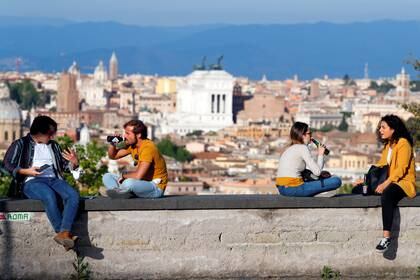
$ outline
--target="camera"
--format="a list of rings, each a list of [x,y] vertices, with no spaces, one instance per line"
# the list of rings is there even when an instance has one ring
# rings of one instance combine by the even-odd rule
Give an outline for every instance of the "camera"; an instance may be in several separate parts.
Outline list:
[[[123,142],[124,139],[120,136],[107,136],[107,139],[106,139],[108,143],[115,145],[121,142]]]
[[[107,142],[114,146],[118,149],[123,149],[127,147],[127,143],[125,142],[123,137],[119,136],[107,136]]]

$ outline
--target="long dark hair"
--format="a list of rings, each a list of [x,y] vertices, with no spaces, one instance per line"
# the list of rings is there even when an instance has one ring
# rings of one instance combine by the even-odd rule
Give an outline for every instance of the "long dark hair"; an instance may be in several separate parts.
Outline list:
[[[292,141],[291,145],[296,144],[303,144],[303,135],[308,132],[309,128],[308,124],[301,122],[295,122],[291,128],[290,133],[290,137]]]
[[[391,143],[389,144],[396,143],[401,138],[405,138],[410,144],[413,148],[413,139],[404,122],[401,118],[395,115],[392,114],[382,117],[378,125],[377,132],[377,136],[384,144]],[[390,128],[394,130],[393,134],[391,138],[392,139],[381,139],[381,136],[379,131],[380,129],[381,122],[385,122]]]

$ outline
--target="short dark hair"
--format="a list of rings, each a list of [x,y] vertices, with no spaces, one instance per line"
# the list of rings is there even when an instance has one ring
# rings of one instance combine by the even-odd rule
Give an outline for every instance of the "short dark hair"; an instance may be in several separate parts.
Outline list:
[[[131,120],[126,123],[125,123],[123,127],[125,128],[128,126],[134,127],[133,128],[133,133],[137,135],[137,134],[141,134],[141,139],[146,139],[147,137],[148,132],[147,131],[147,126],[140,120]]]
[[[308,132],[309,128],[308,124],[301,122],[295,122],[291,128],[290,133],[290,137],[292,141],[292,145],[295,144],[303,144],[303,138],[304,134]]]
[[[378,124],[377,131],[376,131],[378,139],[384,143],[384,144],[391,143],[396,143],[401,138],[405,138],[410,144],[413,148],[414,143],[413,138],[411,135],[404,122],[401,118],[395,115],[391,114],[383,116]],[[392,139],[387,139],[385,140],[381,139],[380,131],[381,122],[385,122],[390,128],[394,130],[393,134],[391,138]]]
[[[57,131],[57,123],[51,118],[47,116],[41,115],[36,117],[35,117],[30,128],[30,134],[33,135],[41,134],[46,135],[51,135],[56,133]]]

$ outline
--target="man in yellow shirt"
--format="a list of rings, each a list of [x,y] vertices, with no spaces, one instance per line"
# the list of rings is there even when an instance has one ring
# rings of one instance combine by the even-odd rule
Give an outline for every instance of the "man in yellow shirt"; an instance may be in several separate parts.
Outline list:
[[[107,190],[107,195],[112,198],[128,198],[133,195],[144,198],[157,198],[162,197],[168,181],[168,177],[165,160],[153,142],[147,138],[147,128],[141,120],[132,120],[124,124],[124,136],[126,147],[118,149],[115,145],[111,144],[108,149],[108,155],[110,159],[118,159],[126,156],[131,155],[137,167],[135,171],[125,172],[120,176],[110,173],[104,174],[103,179],[104,186]]]

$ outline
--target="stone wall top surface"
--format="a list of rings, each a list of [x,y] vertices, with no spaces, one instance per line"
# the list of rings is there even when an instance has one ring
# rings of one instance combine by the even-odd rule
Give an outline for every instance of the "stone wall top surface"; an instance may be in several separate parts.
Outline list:
[[[145,210],[185,210],[224,209],[279,209],[310,208],[372,208],[381,206],[381,200],[379,196],[344,195],[332,197],[287,197],[276,195],[205,195],[201,196],[166,196],[162,198],[154,199],[142,199],[138,198],[126,199],[113,199],[101,197],[90,199],[81,198],[80,209],[83,211],[108,211]],[[16,212],[21,211],[38,212],[45,211],[40,201],[28,199],[14,199],[2,198],[0,201],[0,212]],[[400,207],[420,207],[420,196],[413,199],[404,198],[399,204]]]

